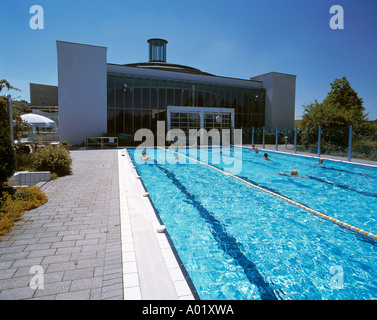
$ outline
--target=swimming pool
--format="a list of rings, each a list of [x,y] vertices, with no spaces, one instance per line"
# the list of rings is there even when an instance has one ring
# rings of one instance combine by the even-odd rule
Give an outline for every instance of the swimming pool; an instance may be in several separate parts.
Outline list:
[[[377,232],[376,214],[377,202],[377,168],[327,161],[322,165],[316,165],[314,159],[269,152],[270,161],[265,161],[262,154],[256,154],[246,149],[236,147],[229,150],[209,148],[202,154],[199,149],[178,149],[180,160],[171,161],[177,154],[161,149],[146,149],[151,161],[140,162],[141,150],[129,148],[129,152],[148,192],[201,299],[285,299],[305,300],[312,299],[377,299],[377,242],[317,216],[312,213],[278,197],[250,186],[254,185],[303,204],[310,208],[373,233]],[[185,156],[210,163],[212,168],[194,161],[189,161]],[[241,170],[236,170],[230,158],[242,164]],[[299,177],[289,176],[292,169],[298,169]],[[243,181],[214,169],[233,173]]]

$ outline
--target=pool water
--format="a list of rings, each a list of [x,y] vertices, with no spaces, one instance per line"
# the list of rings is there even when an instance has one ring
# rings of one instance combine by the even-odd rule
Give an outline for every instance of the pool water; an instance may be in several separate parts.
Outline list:
[[[177,154],[162,149],[146,149],[151,161],[140,161],[142,150],[129,148],[129,152],[148,192],[201,299],[226,300],[282,299],[287,300],[340,299],[377,299],[377,242],[326,220],[277,197],[254,188],[232,177],[194,161],[189,161],[184,155],[210,164],[214,167],[231,173],[251,183],[272,191],[340,220],[376,234],[377,230],[377,168],[342,163],[325,160],[323,165],[314,164],[315,159],[276,153],[268,152],[269,161],[264,160],[263,154],[256,154],[248,149],[235,147],[230,150],[215,148],[206,149],[207,153],[201,153],[199,149],[178,149],[180,160],[171,161]],[[236,160],[242,165],[241,171],[228,160]],[[298,169],[299,177],[289,176],[292,169]]]

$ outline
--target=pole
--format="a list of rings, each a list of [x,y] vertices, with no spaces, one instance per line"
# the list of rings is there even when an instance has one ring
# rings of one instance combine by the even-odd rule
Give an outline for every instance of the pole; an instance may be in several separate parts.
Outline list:
[[[349,130],[349,135],[348,152],[348,161],[351,162],[352,145],[353,128],[352,125],[350,125]]]
[[[294,154],[298,153],[297,152],[297,126],[295,126],[294,133]]]
[[[275,150],[278,151],[278,126],[276,126],[275,142]]]
[[[254,145],[254,126],[252,126],[252,145]]]
[[[320,157],[321,145],[321,126],[319,126],[318,129],[318,151],[317,156]]]
[[[265,128],[263,125],[263,149],[265,149]]]

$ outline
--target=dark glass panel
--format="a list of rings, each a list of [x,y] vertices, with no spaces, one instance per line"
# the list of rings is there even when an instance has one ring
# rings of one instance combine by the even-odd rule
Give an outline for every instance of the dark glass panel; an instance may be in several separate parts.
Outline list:
[[[143,79],[142,80],[142,108],[145,109],[150,109],[150,80],[149,78],[145,78]]]
[[[133,109],[126,109],[125,112],[125,131],[123,131],[127,134],[132,134],[134,133],[133,126],[133,113],[134,113]]]
[[[247,89],[243,89],[242,92],[243,100],[243,104],[241,109],[240,110],[241,113],[247,113],[248,111],[248,102],[249,100],[248,91]]]
[[[205,84],[204,87],[204,106],[207,107],[212,107],[212,98],[211,85]]]
[[[242,121],[242,128],[244,129],[248,128],[252,126],[251,121],[251,116],[248,114],[243,114]]]
[[[231,106],[231,87],[226,87],[225,90],[225,107],[228,108]]]
[[[150,93],[151,97],[151,108],[154,109],[158,109],[158,81],[154,79],[151,79],[151,89]]]
[[[107,79],[107,108],[114,108],[115,104],[115,76],[113,75],[108,74]]]
[[[174,81],[172,81],[168,80],[167,83],[167,93],[166,91],[167,97],[167,103],[166,101],[167,106],[172,105],[176,105],[175,100],[174,83]]]
[[[142,128],[147,129],[151,129],[151,111],[144,111],[144,109],[141,115],[142,119],[142,125],[141,123]]]
[[[237,108],[238,95],[239,89],[234,87],[232,89],[232,100],[231,107],[235,109]]]
[[[180,81],[175,81],[175,100],[174,102],[176,106],[182,106],[182,82]]]
[[[141,124],[142,126],[142,111],[140,110],[134,110],[134,133],[139,129],[143,128],[142,127]]]
[[[158,81],[159,91],[159,109],[166,109],[167,104],[166,103],[166,80],[160,80]]]
[[[142,107],[142,95],[141,88],[142,80],[139,78],[134,77],[134,108],[137,109],[141,109]]]
[[[197,86],[197,106],[203,107],[204,105],[204,85],[202,83],[198,83]]]
[[[236,113],[235,116],[235,127],[236,129],[240,129],[242,125],[242,114],[240,113]]]
[[[116,93],[115,102],[116,108],[124,108],[124,93],[122,89],[123,89],[124,81],[124,77],[122,76],[117,75],[116,78]]]
[[[214,107],[218,107],[219,106],[218,97],[218,86],[216,85],[212,85],[212,105],[210,106]]]
[[[197,106],[197,87],[196,83],[190,83],[190,106]]]
[[[188,82],[184,82],[182,83],[182,87],[183,105],[186,106],[190,106],[190,84]]]
[[[115,113],[114,109],[107,109],[107,132],[108,134],[112,134],[115,133]]]
[[[124,83],[127,85],[125,93],[124,92],[125,98],[125,108],[133,108],[133,78],[130,76],[126,76],[124,80]]]
[[[115,133],[118,134],[124,133],[124,110],[122,109],[118,109],[116,110],[115,127]]]
[[[240,88],[238,90],[238,96],[236,109],[236,113],[242,113],[243,108],[244,104],[244,101],[243,90],[244,89]]]
[[[219,86],[218,100],[220,105],[218,106],[220,107],[224,107],[225,105],[225,87],[223,86]]]

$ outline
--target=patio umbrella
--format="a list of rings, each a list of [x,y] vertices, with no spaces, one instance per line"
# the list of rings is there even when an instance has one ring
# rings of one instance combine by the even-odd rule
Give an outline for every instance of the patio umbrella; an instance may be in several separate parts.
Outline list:
[[[56,122],[44,116],[36,114],[30,113],[28,114],[21,115],[21,118],[25,121],[31,126],[36,127],[54,127],[56,126]]]

